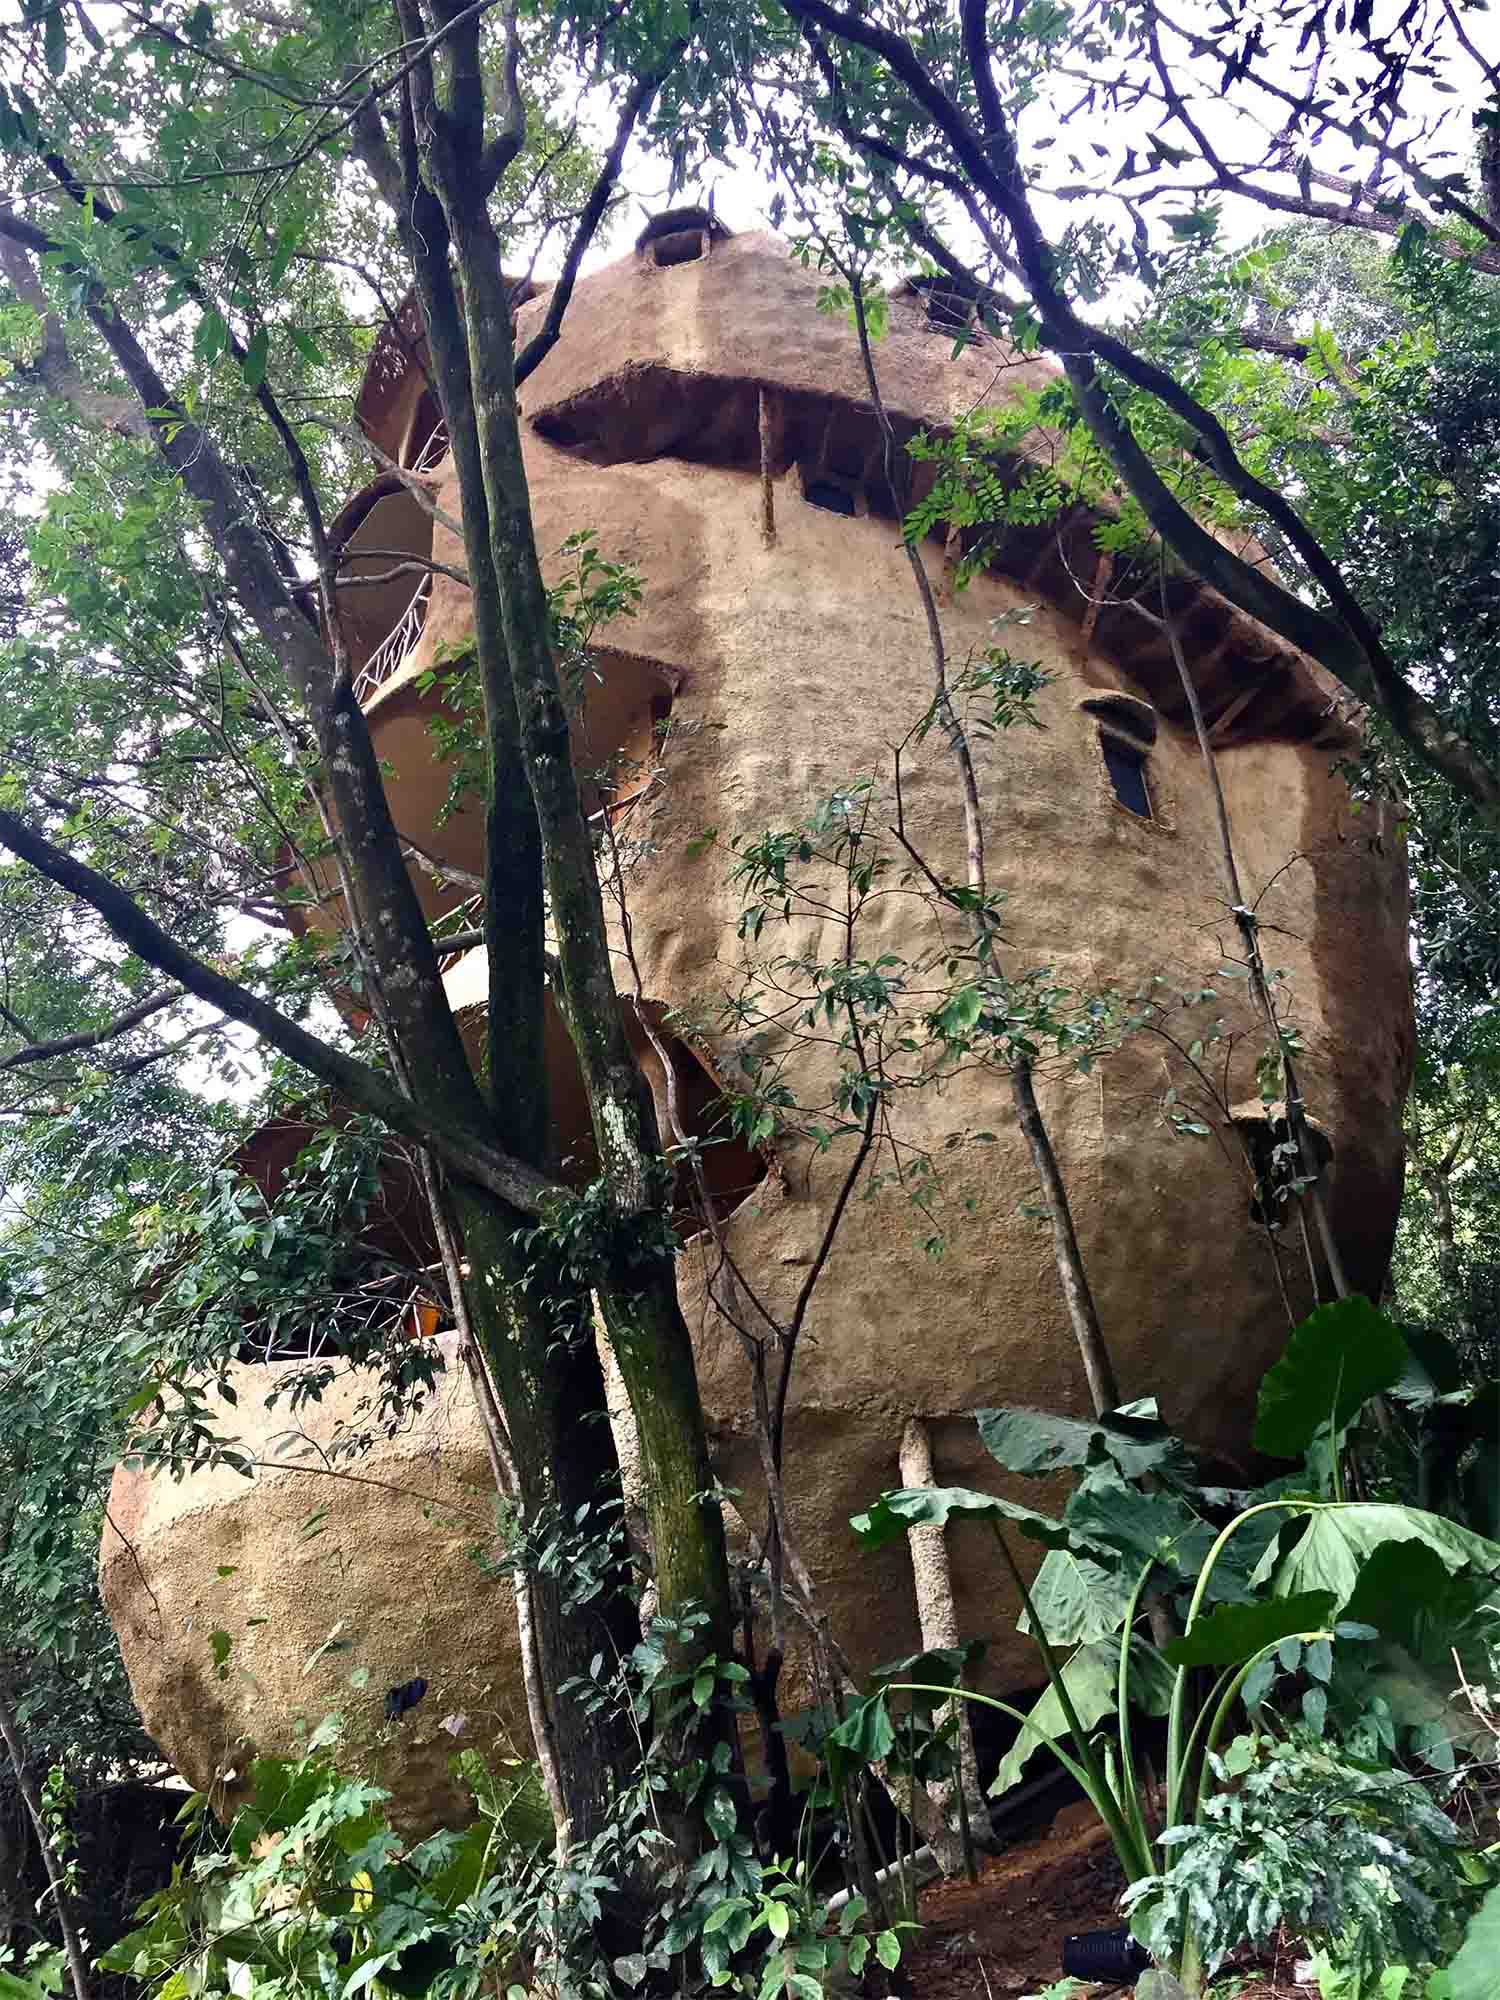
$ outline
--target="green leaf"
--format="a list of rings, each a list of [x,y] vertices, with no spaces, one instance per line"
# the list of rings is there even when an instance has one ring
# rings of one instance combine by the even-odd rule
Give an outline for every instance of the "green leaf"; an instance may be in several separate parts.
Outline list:
[[[875,1763],[889,1755],[896,1742],[895,1732],[888,1712],[885,1693],[881,1690],[857,1705],[827,1737],[828,1746],[844,1754],[829,1759],[836,1784],[850,1769]]]
[[[952,1039],[958,1039],[972,1029],[979,1019],[983,1004],[981,992],[975,985],[966,985],[951,995],[938,1011],[936,1018],[942,1034]]]
[[[206,364],[212,364],[225,349],[229,336],[227,323],[218,311],[210,308],[202,314],[195,329],[193,339],[193,350],[196,357]]]
[[[1151,1968],[1142,1974],[1135,1989],[1136,2000],[1187,2000],[1185,1989],[1172,1973],[1162,1968]]]
[[[1425,1407],[1441,1396],[1461,1391],[1467,1386],[1469,1379],[1458,1351],[1448,1337],[1433,1329],[1406,1326],[1402,1329],[1408,1352],[1407,1366],[1398,1382],[1392,1385],[1392,1392],[1397,1399],[1417,1407]]]
[[[312,337],[303,330],[294,328],[290,332],[290,340],[299,353],[314,366],[328,366],[328,358]]]
[[[1471,1923],[1463,1943],[1449,1970],[1452,2000],[1493,2000],[1500,1987],[1500,1884],[1491,1889]]]
[[[1174,1666],[1240,1666],[1283,1638],[1327,1629],[1335,1606],[1331,1591],[1315,1591],[1248,1604],[1223,1604],[1196,1620],[1188,1633],[1165,1644],[1161,1651]]]
[[[122,1418],[128,1418],[137,1414],[157,1398],[161,1392],[162,1384],[158,1381],[152,1381],[145,1385],[122,1406],[119,1413]]]
[[[1270,1581],[1275,1596],[1286,1597],[1309,1591],[1327,1591],[1333,1595],[1336,1611],[1342,1613],[1353,1600],[1366,1565],[1385,1545],[1414,1541],[1427,1547],[1451,1575],[1467,1569],[1482,1577],[1500,1576],[1500,1545],[1423,1510],[1380,1502],[1352,1502],[1309,1508],[1303,1532],[1286,1554],[1281,1553],[1286,1533],[1270,1545],[1253,1574],[1252,1583]]]
[[[1336,1431],[1347,1425],[1370,1397],[1394,1386],[1407,1370],[1410,1356],[1401,1332],[1365,1298],[1357,1294],[1318,1308],[1297,1327],[1281,1360],[1265,1375],[1260,1388],[1254,1441],[1256,1449],[1272,1457],[1295,1458],[1307,1450],[1319,1430],[1331,1421]]]
[[[67,44],[64,11],[60,0],[56,0],[44,20],[44,54],[47,70],[55,77],[60,77],[65,72],[67,61]]]
[[[1065,1549],[1048,1551],[1031,1585],[1031,1598],[1050,1644],[1063,1648],[1090,1643],[1119,1631],[1132,1595],[1134,1580],[1119,1563],[1109,1568]],[[1032,1629],[1024,1613],[1017,1626],[1025,1633]]]
[[[1124,1481],[1112,1463],[1092,1467],[1067,1506],[1065,1521],[1095,1545],[1118,1551],[1136,1572],[1147,1561],[1159,1562],[1186,1577],[1196,1576],[1215,1538],[1214,1530],[1171,1493],[1161,1490],[1146,1492]]]
[[[765,1914],[768,1929],[776,1940],[784,1940],[789,1934],[792,1915],[783,1901],[773,1900],[766,1905]]]
[[[746,1907],[745,1898],[729,1897],[716,1906],[705,1921],[702,1928],[702,1935],[706,1937],[715,1933],[731,1923],[735,1916]]]
[[[875,1941],[875,1951],[880,1964],[888,1970],[892,1970],[898,1965],[901,1955],[901,1946],[898,1934],[892,1928],[880,1931]]]
[[[1404,1681],[1415,1677],[1426,1685],[1426,1708],[1433,1713],[1436,1688],[1450,1685],[1455,1654],[1467,1675],[1481,1679],[1490,1672],[1491,1657],[1500,1638],[1500,1614],[1494,1604],[1494,1581],[1481,1567],[1450,1572],[1438,1554],[1420,1541],[1391,1542],[1376,1549],[1363,1567],[1346,1614],[1398,1650],[1392,1669]],[[1467,1711],[1454,1707],[1450,1719],[1467,1720]]]
[[[269,330],[262,325],[255,332],[247,346],[241,365],[242,374],[247,388],[253,393],[259,389],[265,378],[269,346]]]
[[[1108,1559],[1105,1552],[1055,1519],[996,1496],[964,1488],[925,1488],[894,1490],[881,1495],[872,1508],[851,1518],[851,1526],[866,1546],[876,1547],[901,1537],[914,1525],[946,1525],[951,1515],[1013,1525],[1030,1538],[1050,1548],[1075,1548],[1096,1558]]]
[[[850,1940],[847,1954],[849,1971],[856,1979],[860,1976],[869,1954],[870,1942],[868,1935],[861,1933]]]
[[[1106,1454],[1129,1479],[1160,1470],[1174,1460],[1185,1460],[1184,1448],[1157,1416],[1153,1398],[1090,1420],[1081,1420],[1018,1406],[979,1410],[974,1413],[983,1443],[1001,1465],[1017,1473],[1038,1475],[1085,1465]]]
[[[838,1921],[840,1933],[847,1937],[854,1929],[864,1914],[867,1907],[866,1899],[861,1895],[854,1893],[840,1911]]]
[[[1087,1731],[1117,1709],[1119,1640],[1106,1640],[1081,1648],[1062,1666],[1062,1677],[1082,1727]],[[1028,1712],[1027,1723],[1002,1762],[989,1791],[998,1796],[1018,1782],[1027,1761],[1050,1741],[1069,1742],[1067,1722],[1055,1688],[1050,1685]],[[1156,1649],[1139,1638],[1131,1638],[1130,1691],[1134,1705],[1150,1715],[1166,1714],[1174,1675]]]
[[[925,1650],[885,1663],[871,1670],[871,1688],[888,1687],[893,1683],[939,1683],[950,1688],[956,1686],[964,1674],[980,1663],[986,1650],[986,1641],[970,1640],[954,1647]],[[913,1695],[913,1703],[919,1707],[937,1705],[943,1699],[939,1694],[923,1698]]]

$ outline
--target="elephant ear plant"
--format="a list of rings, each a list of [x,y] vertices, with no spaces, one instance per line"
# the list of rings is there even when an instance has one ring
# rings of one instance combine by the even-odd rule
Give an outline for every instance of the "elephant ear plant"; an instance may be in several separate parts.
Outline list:
[[[1342,1484],[1348,1431],[1365,1403],[1400,1379],[1409,1361],[1400,1332],[1357,1296],[1320,1309],[1303,1322],[1261,1387],[1255,1443],[1267,1456],[1302,1459],[1302,1471],[1246,1493],[1202,1483],[1192,1457],[1145,1400],[1086,1422],[1018,1408],[976,1413],[986,1448],[1012,1474],[1074,1473],[1077,1484],[1059,1518],[977,1490],[938,1487],[887,1492],[851,1524],[869,1547],[903,1536],[912,1525],[973,1521],[994,1535],[1025,1612],[1020,1626],[1036,1641],[1049,1686],[1029,1712],[987,1694],[966,1693],[1020,1726],[992,1789],[1006,1791],[1035,1752],[1046,1747],[1081,1787],[1108,1830],[1126,1878],[1133,1928],[1192,1995],[1232,1948],[1267,1937],[1295,1913],[1334,1932],[1361,1912],[1336,1896],[1268,1893],[1236,1903],[1231,1936],[1186,1861],[1208,1829],[1221,1828],[1274,1744],[1320,1738],[1346,1655],[1360,1659],[1350,1685],[1369,1697],[1371,1662],[1409,1649],[1416,1626],[1442,1624],[1455,1602],[1494,1639],[1500,1618],[1488,1601],[1500,1568],[1500,1545],[1417,1507],[1347,1498]],[[1147,1807],[1138,1716],[1167,1717],[1158,1824]],[[1423,1802],[1410,1781],[1390,1771],[1366,1785],[1360,1823],[1367,1825],[1396,1790],[1395,1821]],[[1279,1671],[1305,1684],[1296,1732],[1283,1730],[1266,1702]],[[1011,1544],[1018,1532],[1047,1551],[1030,1583]],[[1402,1935],[1404,1950],[1443,1948],[1435,1917],[1428,1936]],[[1434,1904],[1429,1888],[1412,1883],[1411,1910]],[[1442,1839],[1433,1811],[1422,1822],[1432,1842]],[[1181,1629],[1158,1646],[1151,1624]],[[1315,1875],[1321,1857],[1307,1852],[1297,1863]],[[1289,1765],[1280,1749],[1274,1775],[1283,1782]]]

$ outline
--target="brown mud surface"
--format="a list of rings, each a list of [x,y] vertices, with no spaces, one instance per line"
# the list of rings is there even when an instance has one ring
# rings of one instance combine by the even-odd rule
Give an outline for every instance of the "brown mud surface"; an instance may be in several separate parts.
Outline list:
[[[1063,1939],[1070,1934],[1112,1928],[1121,1922],[1115,1903],[1124,1883],[1105,1833],[1085,1806],[1065,1809],[1047,1833],[984,1860],[977,1883],[959,1879],[934,1883],[922,1894],[919,1913],[923,1928],[901,1966],[901,1986],[917,2000],[1030,2000],[1060,1979]],[[1312,1990],[1293,1981],[1294,1953],[1290,1948],[1275,1962],[1220,1972],[1214,1990],[1237,2000],[1316,2000]],[[1091,1985],[1079,1989],[1078,2000],[1109,2000],[1132,1989]]]

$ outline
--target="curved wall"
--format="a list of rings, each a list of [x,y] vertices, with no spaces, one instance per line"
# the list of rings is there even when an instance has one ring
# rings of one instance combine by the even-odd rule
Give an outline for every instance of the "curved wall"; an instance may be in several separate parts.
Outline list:
[[[581,285],[561,345],[526,386],[527,460],[540,549],[555,575],[566,536],[591,528],[605,558],[636,564],[646,587],[640,613],[599,635],[606,735],[651,689],[671,691],[660,773],[632,810],[631,915],[647,1000],[710,1017],[736,979],[738,898],[727,881],[726,844],[787,822],[853,777],[888,782],[898,742],[910,835],[933,866],[960,875],[964,844],[952,763],[939,732],[907,742],[932,693],[923,615],[894,523],[879,513],[878,457],[849,330],[813,308],[817,282],[764,238],[739,238],[669,270],[629,257]],[[843,1644],[865,1666],[912,1648],[916,1618],[905,1550],[859,1556],[846,1518],[894,1482],[904,1419],[929,1418],[941,1482],[992,1483],[965,1412],[1001,1400],[1082,1412],[1087,1396],[1004,1080],[974,1072],[906,1098],[897,1115],[902,1145],[944,1158],[946,1253],[923,1255],[927,1224],[892,1192],[851,1204],[800,1345],[790,1407],[786,1470],[792,1517]],[[957,593],[937,547],[924,550],[952,664],[997,643],[1048,670],[1037,727],[975,737],[991,884],[1006,891],[1007,970],[1049,965],[1064,987],[1135,989],[1159,974],[1174,992],[1210,985],[1235,934],[1223,895],[1213,810],[1159,628],[1128,604],[1090,610],[1075,578],[1096,575],[1063,531]],[[1375,815],[1351,812],[1333,761],[1348,737],[1327,677],[1203,593],[1182,600],[1192,664],[1216,731],[1240,867],[1302,1040],[1306,1099],[1334,1147],[1328,1187],[1336,1231],[1354,1283],[1379,1288],[1399,1197],[1411,1020],[1402,855]],[[148,1722],[196,1778],[208,1762],[208,1729],[284,1737],[297,1668],[336,1616],[378,1605],[385,1673],[479,1671],[512,1688],[513,1635],[502,1595],[479,1589],[436,1524],[382,1513],[336,1590],[307,1598],[273,1581],[297,1499],[266,1489],[166,1488],[120,1473],[112,1513],[132,1520],[133,1553],[105,1538],[104,1584]],[[1158,1395],[1167,1419],[1232,1462],[1245,1448],[1257,1380],[1285,1337],[1287,1317],[1232,1134],[1179,1138],[1162,1118],[1162,1091],[1191,1080],[1168,1040],[1143,1032],[1090,1073],[1045,1065],[1038,1084],[1125,1397]],[[477,858],[478,813],[435,819],[447,776],[422,754],[422,670],[462,647],[470,619],[464,587],[438,574],[422,639],[370,704],[377,747],[396,762],[402,828],[467,867]],[[734,1255],[773,1309],[786,1311],[817,1252],[842,1164],[782,1139],[770,1174],[728,1225]],[[904,307],[877,358],[897,417],[939,419],[1046,371],[988,347],[951,361],[950,341]],[[761,1514],[742,1351],[710,1299],[703,1241],[683,1251],[681,1278],[722,1471],[752,1522]],[[213,1682],[198,1631],[226,1545],[261,1563],[276,1630],[256,1641],[260,1695]],[[960,1629],[992,1639],[991,1680],[1014,1685],[1036,1675],[996,1565],[978,1537],[953,1543]],[[1145,766],[1155,817],[1143,820],[1117,802],[1086,701],[1111,688],[1153,704],[1159,726]],[[912,896],[883,900],[860,951],[916,955],[932,942],[931,916]],[[477,1441],[456,1416],[438,1462],[467,1492],[485,1483]],[[1281,1257],[1294,1308],[1310,1303],[1302,1246],[1289,1228]],[[1228,1099],[1255,1099],[1253,1033],[1229,1062]],[[812,504],[805,492],[825,473],[855,494],[853,516]],[[1236,1032],[1251,1028],[1240,986],[1220,980],[1218,1009]],[[831,933],[799,924],[785,947],[831,952]],[[818,1097],[819,1058],[793,1060],[800,1096]],[[142,1609],[149,1581],[165,1630],[153,1648]],[[433,557],[461,566],[457,538],[438,524]],[[943,1151],[954,1130],[989,1130],[995,1142]],[[437,468],[439,505],[458,513],[448,462]],[[342,1499],[342,1533],[358,1542],[360,1503]],[[712,1037],[705,1053],[724,1074],[735,1052]],[[437,1796],[414,1767],[412,1797]]]

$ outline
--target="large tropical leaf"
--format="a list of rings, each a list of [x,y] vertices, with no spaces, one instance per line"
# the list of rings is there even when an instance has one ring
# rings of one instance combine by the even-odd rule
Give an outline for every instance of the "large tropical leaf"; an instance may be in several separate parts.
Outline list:
[[[1455,1746],[1481,1752],[1485,1737],[1467,1703],[1454,1698],[1455,1662],[1471,1679],[1484,1680],[1500,1642],[1500,1585],[1477,1566],[1451,1573],[1435,1551],[1419,1540],[1387,1543],[1368,1559],[1347,1608],[1347,1616],[1380,1634],[1371,1669],[1370,1688],[1385,1699],[1395,1725],[1414,1734],[1416,1748],[1439,1768],[1451,1768]]]
[[[1500,1637],[1500,1620],[1492,1609],[1487,1616],[1481,1616],[1496,1587],[1492,1576],[1478,1564],[1454,1571],[1426,1541],[1414,1539],[1384,1543],[1368,1559],[1345,1609],[1348,1619],[1373,1627],[1383,1638],[1398,1644],[1419,1661],[1451,1663],[1452,1650],[1466,1632],[1491,1642]]]
[[[1315,1309],[1294,1331],[1283,1358],[1266,1374],[1261,1384],[1254,1441],[1257,1449],[1273,1457],[1296,1458],[1306,1451],[1321,1427],[1331,1422],[1336,1431],[1349,1423],[1368,1399],[1400,1382],[1409,1365],[1409,1352],[1400,1331],[1364,1297],[1354,1295]]]
[[[1491,1889],[1471,1923],[1463,1944],[1449,1969],[1452,2000],[1493,2000],[1500,1991],[1500,1886]]]
[[[1378,1551],[1393,1543],[1417,1542],[1428,1548],[1451,1575],[1467,1568],[1484,1577],[1500,1576],[1500,1545],[1424,1510],[1387,1503],[1352,1502],[1308,1507],[1303,1529],[1288,1549],[1286,1530],[1266,1551],[1251,1578],[1257,1584],[1269,1581],[1275,1595],[1285,1597],[1314,1590],[1331,1592],[1341,1616],[1355,1595],[1364,1569]]]
[[[1067,1548],[1048,1551],[1031,1585],[1031,1597],[1046,1638],[1054,1645],[1063,1648],[1088,1644],[1117,1632],[1123,1622],[1135,1580],[1119,1562],[1107,1567]],[[1017,1625],[1022,1632],[1031,1631],[1030,1620],[1023,1614]]]
[[[1215,1531],[1173,1494],[1160,1489],[1147,1492],[1125,1482],[1111,1463],[1091,1467],[1064,1512],[1067,1525],[1091,1542],[1114,1550],[1135,1575],[1147,1561],[1160,1563],[1184,1576],[1196,1576],[1215,1538]]]
[[[1107,1552],[1059,1520],[994,1495],[963,1488],[922,1487],[884,1492],[870,1509],[851,1518],[851,1527],[867,1547],[879,1546],[905,1535],[913,1525],[946,1526],[952,1516],[1014,1526],[1029,1538],[1049,1548],[1073,1548],[1102,1560],[1108,1560]]]
[[[1002,1466],[1017,1473],[1039,1475],[1083,1466],[1107,1456],[1128,1479],[1170,1470],[1186,1475],[1192,1468],[1184,1448],[1160,1419],[1155,1398],[1147,1398],[1093,1419],[1078,1419],[1014,1405],[974,1412],[983,1443]]]
[[[1119,1639],[1107,1639],[1081,1648],[1062,1666],[1062,1677],[1083,1729],[1090,1730],[1117,1708]],[[1052,1740],[1071,1747],[1067,1724],[1055,1687],[1050,1685],[1028,1712],[1027,1723],[1003,1760],[989,1790],[993,1796],[1005,1792],[1018,1781],[1028,1760]],[[1131,1638],[1130,1695],[1134,1705],[1150,1715],[1166,1714],[1173,1683],[1173,1673],[1156,1649],[1139,1638]]]
[[[1400,1379],[1391,1385],[1393,1396],[1415,1407],[1423,1407],[1448,1394],[1461,1391],[1467,1386],[1469,1377],[1460,1354],[1452,1341],[1437,1330],[1408,1326],[1402,1329],[1408,1352],[1407,1364]]]
[[[1334,1604],[1332,1592],[1316,1591],[1244,1604],[1227,1603],[1196,1619],[1189,1632],[1162,1647],[1164,1655],[1174,1666],[1208,1666],[1225,1667],[1241,1665],[1281,1639],[1328,1628]]]

